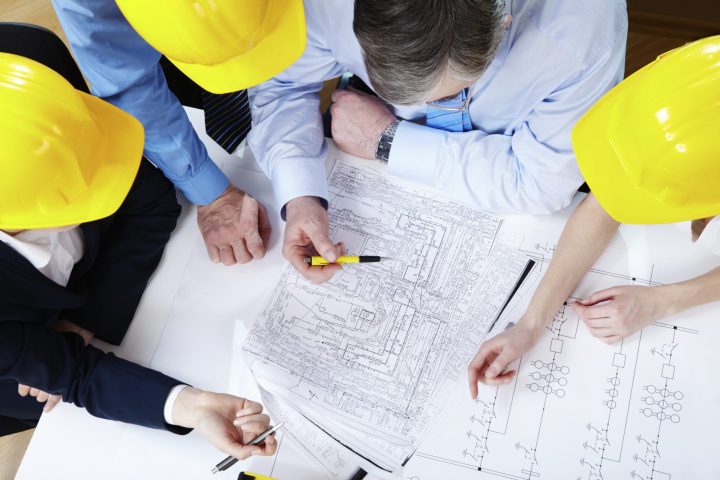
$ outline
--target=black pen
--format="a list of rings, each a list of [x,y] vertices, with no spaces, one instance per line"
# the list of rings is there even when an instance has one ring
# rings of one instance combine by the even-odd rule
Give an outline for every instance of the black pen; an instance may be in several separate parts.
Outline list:
[[[273,434],[279,430],[284,424],[284,421],[275,426],[270,428],[258,436],[246,445],[258,445],[262,443],[267,437]],[[212,468],[212,471],[213,474],[226,470],[231,467],[239,461],[236,457],[229,456]]]
[[[367,475],[367,473],[364,469],[360,468],[357,471],[350,480],[363,480]]]

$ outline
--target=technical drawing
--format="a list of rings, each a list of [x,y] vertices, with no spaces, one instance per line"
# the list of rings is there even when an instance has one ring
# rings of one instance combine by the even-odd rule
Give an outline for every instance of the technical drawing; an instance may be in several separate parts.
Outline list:
[[[650,347],[649,352],[654,361],[657,377],[655,382],[643,385],[639,398],[639,411],[646,420],[644,433],[637,434],[637,451],[633,456],[636,466],[631,472],[633,478],[645,480],[668,480],[672,479],[672,474],[659,469],[665,469],[662,454],[665,435],[673,435],[667,431],[681,421],[685,393],[679,389],[673,388],[676,372],[675,358],[680,347],[680,337],[698,335],[698,331],[687,328],[658,323],[657,327],[662,328],[668,337],[661,345]]]
[[[496,320],[528,263],[527,257],[495,241],[501,219],[422,191],[399,185],[369,169],[337,162],[329,179],[331,236],[335,242],[344,241],[349,253],[392,257],[392,261],[346,268],[323,286],[302,279],[291,266],[284,272],[263,313],[251,331],[243,349],[266,364],[253,370],[260,383],[272,382],[286,392],[290,402],[328,432],[343,424],[342,439],[357,449],[368,448],[366,440],[359,444],[353,429],[390,443],[406,445],[398,454],[402,461],[413,452],[419,439],[441,411],[452,384],[459,377],[490,325]],[[379,446],[377,455],[387,455],[386,443]]]
[[[538,345],[508,368],[518,371],[511,384],[493,387],[481,387],[478,398],[470,404],[461,400],[438,422],[444,426],[435,428],[408,465],[406,475],[422,480],[438,478],[439,471],[456,480],[495,479],[529,480],[536,479],[607,480],[630,478],[641,480],[669,480],[685,478],[714,478],[720,469],[720,459],[714,454],[720,446],[716,433],[720,427],[720,420],[707,408],[720,398],[720,385],[710,385],[696,372],[699,358],[714,358],[715,342],[712,338],[720,334],[715,315],[704,317],[704,331],[682,325],[687,319],[657,322],[613,345],[606,345],[593,337],[571,306],[571,297],[554,317]],[[593,269],[584,280],[587,293],[620,284],[642,286],[659,285],[652,278],[653,268],[648,279],[604,269]],[[546,265],[554,248],[548,241],[533,241],[531,250],[525,253]],[[703,440],[693,444],[695,431]]]

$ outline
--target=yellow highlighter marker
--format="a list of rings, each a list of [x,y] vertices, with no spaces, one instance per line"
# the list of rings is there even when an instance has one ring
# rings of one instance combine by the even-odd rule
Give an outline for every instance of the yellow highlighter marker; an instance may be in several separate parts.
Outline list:
[[[311,257],[305,257],[304,261],[312,266],[320,266],[332,264],[343,264],[366,263],[376,263],[385,260],[391,260],[387,257],[373,256],[339,256],[335,262],[330,262],[319,256],[313,256]]]
[[[265,476],[249,472],[241,472],[238,478],[240,480],[277,480],[270,477]]]

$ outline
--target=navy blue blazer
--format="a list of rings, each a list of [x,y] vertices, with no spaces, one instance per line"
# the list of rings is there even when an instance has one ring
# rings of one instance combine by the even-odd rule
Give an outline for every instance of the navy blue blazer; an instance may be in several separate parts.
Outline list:
[[[64,401],[76,404],[98,417],[184,433],[189,430],[165,424],[162,408],[170,390],[181,382],[155,371],[122,359],[91,346],[85,346],[81,337],[73,333],[59,333],[51,327],[61,318],[65,318],[95,333],[99,339],[118,345],[125,335],[149,279],[159,262],[180,211],[172,184],[150,163],[143,160],[134,184],[118,212],[107,218],[80,225],[84,236],[84,255],[74,268],[67,287],[62,287],[44,276],[28,260],[0,241],[0,382],[23,383],[53,394],[61,394]],[[0,398],[0,416],[4,399]]]

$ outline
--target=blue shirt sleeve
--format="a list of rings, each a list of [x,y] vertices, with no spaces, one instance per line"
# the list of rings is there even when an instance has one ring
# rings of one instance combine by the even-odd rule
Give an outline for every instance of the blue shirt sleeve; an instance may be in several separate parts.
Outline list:
[[[398,126],[389,157],[389,173],[438,188],[450,197],[491,212],[506,214],[524,213],[539,214],[552,213],[567,206],[583,182],[572,147],[571,131],[583,114],[623,77],[627,31],[627,16],[623,2],[608,3],[597,1],[587,4],[542,6],[552,14],[530,23],[526,20],[510,48],[495,57],[504,63],[502,81],[494,81],[505,100],[525,107],[521,121],[488,132],[478,128],[468,132],[453,133],[405,121]],[[470,116],[504,118],[503,104],[492,106],[478,101],[471,103]],[[548,90],[538,97],[527,93],[539,85]]]
[[[316,12],[317,5],[304,2],[307,28],[307,42],[305,52],[293,65],[266,82],[249,90],[249,98],[252,110],[253,128],[247,137],[247,144],[253,152],[261,168],[271,180],[276,203],[281,209],[292,199],[303,196],[314,196],[326,201],[328,197],[325,165],[327,150],[320,111],[320,90],[324,80],[339,76],[343,71],[326,42]]]
[[[82,0],[53,0],[53,4],[74,54],[94,94],[135,116],[145,127],[145,156],[163,171],[166,176],[195,204],[208,204],[215,200],[228,187],[228,180],[221,170],[211,161],[205,148],[195,132],[181,104],[169,90],[159,62],[160,54],[140,37],[127,22],[114,1]]]

